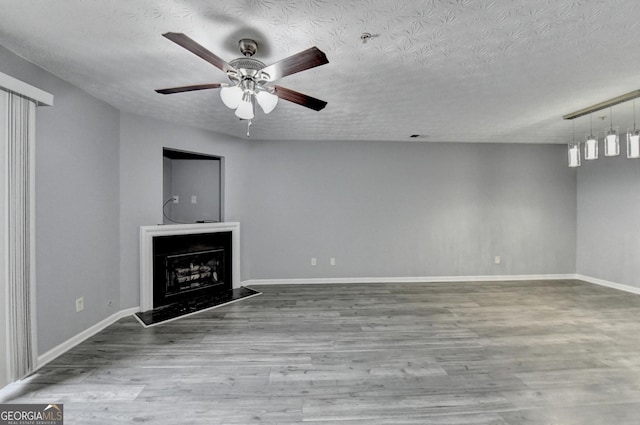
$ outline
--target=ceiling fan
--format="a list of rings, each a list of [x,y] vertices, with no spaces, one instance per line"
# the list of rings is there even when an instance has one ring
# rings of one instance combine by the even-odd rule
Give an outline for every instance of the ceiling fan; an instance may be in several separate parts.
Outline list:
[[[233,60],[228,63],[196,42],[183,33],[167,32],[163,36],[205,60],[226,73],[232,83],[211,83],[170,88],[155,90],[161,94],[170,94],[209,89],[221,88],[220,94],[223,102],[227,107],[235,110],[235,115],[244,120],[252,120],[255,115],[255,103],[259,105],[265,113],[271,112],[275,107],[279,98],[298,104],[317,111],[322,110],[328,103],[285,87],[269,84],[286,76],[328,63],[326,55],[315,46],[288,57],[268,66],[253,57],[257,50],[257,43],[250,39],[240,39],[239,44],[240,50],[243,56]]]

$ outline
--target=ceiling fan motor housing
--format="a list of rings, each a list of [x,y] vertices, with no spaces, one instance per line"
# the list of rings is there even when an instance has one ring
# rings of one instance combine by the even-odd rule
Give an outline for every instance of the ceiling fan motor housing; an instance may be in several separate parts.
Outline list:
[[[258,71],[265,68],[265,64],[258,60],[248,57],[241,58],[235,59],[229,62],[230,65],[239,70]]]
[[[240,75],[235,75],[235,73],[228,73],[229,78],[233,81],[246,79],[247,78],[255,79],[260,82],[265,82],[269,77],[259,71],[266,67],[263,62],[249,57],[242,57],[230,61],[229,64],[238,71]]]

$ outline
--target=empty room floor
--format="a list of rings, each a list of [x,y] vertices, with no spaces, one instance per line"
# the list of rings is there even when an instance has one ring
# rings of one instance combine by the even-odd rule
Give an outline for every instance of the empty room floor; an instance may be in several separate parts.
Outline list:
[[[553,281],[255,286],[262,295],[145,330],[134,318],[123,319],[59,357],[29,378],[0,390],[0,403],[64,403],[65,424],[125,424],[136,423],[173,424],[361,424],[549,424],[564,425],[637,424],[640,413],[640,296],[572,280]]]

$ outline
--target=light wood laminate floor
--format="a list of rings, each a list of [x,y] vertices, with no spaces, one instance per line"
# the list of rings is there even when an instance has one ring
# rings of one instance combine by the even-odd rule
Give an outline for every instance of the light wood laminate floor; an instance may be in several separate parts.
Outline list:
[[[640,423],[640,296],[575,281],[527,281],[513,282],[259,286],[263,295],[146,330],[133,317],[121,320],[44,367],[31,378],[0,390],[0,402],[64,403],[66,424],[287,424],[308,422],[314,424],[431,424],[616,425]]]

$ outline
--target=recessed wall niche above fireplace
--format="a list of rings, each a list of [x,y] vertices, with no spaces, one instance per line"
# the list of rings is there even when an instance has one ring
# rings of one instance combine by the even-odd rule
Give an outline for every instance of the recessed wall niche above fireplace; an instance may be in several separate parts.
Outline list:
[[[167,148],[163,148],[163,203],[162,208],[164,224],[184,224],[200,222],[223,222],[224,201],[223,180],[224,172],[224,158],[219,156],[190,152]]]
[[[140,261],[141,265],[140,280],[141,311],[146,311],[165,305],[195,297],[212,295],[240,287],[239,234],[239,222],[144,226],[140,227]]]

